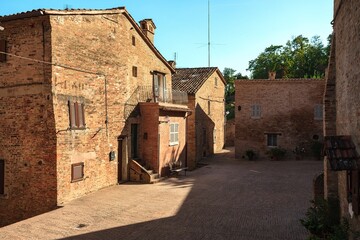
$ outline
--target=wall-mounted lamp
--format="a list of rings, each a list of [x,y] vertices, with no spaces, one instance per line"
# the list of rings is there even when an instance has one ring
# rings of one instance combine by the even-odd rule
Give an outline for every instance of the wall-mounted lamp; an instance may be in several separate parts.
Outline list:
[[[238,108],[238,111],[241,111],[241,106],[239,104]]]

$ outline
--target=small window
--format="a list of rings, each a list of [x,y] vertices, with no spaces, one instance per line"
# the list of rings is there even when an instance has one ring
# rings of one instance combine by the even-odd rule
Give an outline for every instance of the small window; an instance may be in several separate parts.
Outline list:
[[[68,101],[69,111],[70,128],[73,129],[83,129],[86,127],[85,120],[85,111],[84,104],[76,101],[77,102],[72,101]]]
[[[255,104],[251,106],[251,118],[260,118],[261,116],[261,106],[257,104]]]
[[[213,143],[216,144],[216,138],[217,140],[216,135],[216,128],[214,128],[213,133]]]
[[[1,159],[0,160],[0,195],[6,194],[5,193],[5,166],[5,161]]]
[[[5,53],[7,52],[7,41],[5,40],[0,40],[0,52],[4,52],[4,53],[0,53],[0,62],[6,62],[7,58],[5,57],[8,55],[4,54]]]
[[[132,68],[132,73],[133,77],[137,77],[137,68],[138,67],[134,66]]]
[[[135,36],[132,36],[132,45],[135,46],[136,44],[136,40]]]
[[[170,145],[177,145],[179,143],[179,139],[177,138],[179,138],[178,134],[179,136],[179,124],[177,123],[170,123]]]
[[[205,128],[203,128],[203,137],[202,135],[203,139],[203,145],[206,146],[207,142],[207,133]]]
[[[270,147],[275,147],[279,146],[277,144],[277,138],[278,134],[267,134],[267,146]]]
[[[323,118],[323,105],[321,104],[316,104],[314,108],[314,119],[317,120],[322,120]]]
[[[71,165],[71,182],[74,182],[82,180],[84,177],[84,163],[82,162],[80,163],[76,163]]]
[[[219,78],[215,77],[215,87],[219,86],[218,85],[218,79]]]

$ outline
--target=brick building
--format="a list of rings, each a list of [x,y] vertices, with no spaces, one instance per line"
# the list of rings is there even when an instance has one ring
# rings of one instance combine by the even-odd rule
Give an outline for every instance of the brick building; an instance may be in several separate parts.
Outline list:
[[[0,226],[47,211],[71,200],[97,190],[129,179],[131,174],[137,176],[136,180],[142,180],[150,175],[138,162],[151,169],[154,173],[163,174],[162,170],[172,162],[185,164],[186,150],[185,126],[189,110],[186,105],[186,93],[177,93],[177,102],[171,87],[171,75],[175,71],[154,46],[153,40],[156,26],[151,19],[146,19],[137,24],[124,7],[105,10],[49,10],[41,9],[18,14],[0,17],[0,21],[5,30],[0,32],[0,51],[7,54],[0,54],[0,114],[1,118],[0,137]],[[131,163],[139,165],[140,173],[131,168]]]
[[[175,90],[186,91],[188,95],[188,107],[194,112],[189,117],[187,125],[187,140],[188,148],[187,156],[189,169],[193,169],[201,158],[220,151],[223,149],[225,142],[225,134],[224,129],[225,125],[225,110],[224,99],[226,82],[221,72],[215,67],[205,67],[203,68],[177,68],[176,72],[173,76],[173,89]]]
[[[295,158],[293,151],[296,149],[305,149],[305,154],[310,154],[311,145],[315,142],[322,141],[322,101],[325,83],[323,79],[278,79],[244,80],[240,79],[235,81],[235,152],[236,158],[245,158],[245,152],[248,150],[253,150],[258,158],[262,158],[266,157],[266,153],[270,148],[279,147],[284,148],[288,157]]]
[[[359,231],[360,227],[359,168],[360,138],[360,97],[359,93],[360,85],[359,79],[360,71],[358,65],[360,54],[360,46],[359,39],[360,27],[359,23],[360,15],[360,2],[355,0],[344,1],[338,0],[334,0],[333,34],[330,58],[326,82],[325,103],[324,134],[329,137],[329,141],[334,139],[340,141],[340,144],[347,141],[349,147],[345,147],[337,144],[337,152],[342,153],[334,156],[328,154],[324,159],[324,181],[325,197],[329,199],[334,198],[339,200],[340,206],[341,216],[349,219],[352,230]],[[356,164],[339,169],[334,168],[334,163],[341,163],[352,159]]]

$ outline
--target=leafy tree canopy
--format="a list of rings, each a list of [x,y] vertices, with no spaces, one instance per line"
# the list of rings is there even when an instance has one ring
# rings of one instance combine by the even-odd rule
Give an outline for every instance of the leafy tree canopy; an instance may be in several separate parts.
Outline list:
[[[249,78],[245,75],[240,74],[242,73],[236,73],[236,70],[235,70],[231,68],[225,68],[223,71],[223,75],[227,83],[225,89],[225,99],[226,105],[227,119],[231,119],[234,118],[234,110],[235,92],[235,80],[238,79],[247,79]]]
[[[331,34],[328,38],[328,45],[324,46],[319,36],[315,36],[309,39],[300,35],[288,41],[287,41],[285,45],[272,45],[268,47],[254,59],[249,62],[249,66],[247,70],[251,71],[252,78],[257,79],[268,79],[268,71],[276,72],[277,78],[319,78],[324,76],[326,67],[327,67],[329,55]]]

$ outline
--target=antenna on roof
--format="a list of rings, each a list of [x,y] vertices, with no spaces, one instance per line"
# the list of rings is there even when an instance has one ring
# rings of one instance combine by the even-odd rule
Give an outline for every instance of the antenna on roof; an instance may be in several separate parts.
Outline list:
[[[210,0],[208,0],[208,67],[210,67],[210,48],[211,44],[210,39]]]
[[[176,63],[177,59],[177,54],[178,53],[174,52],[174,60]]]

